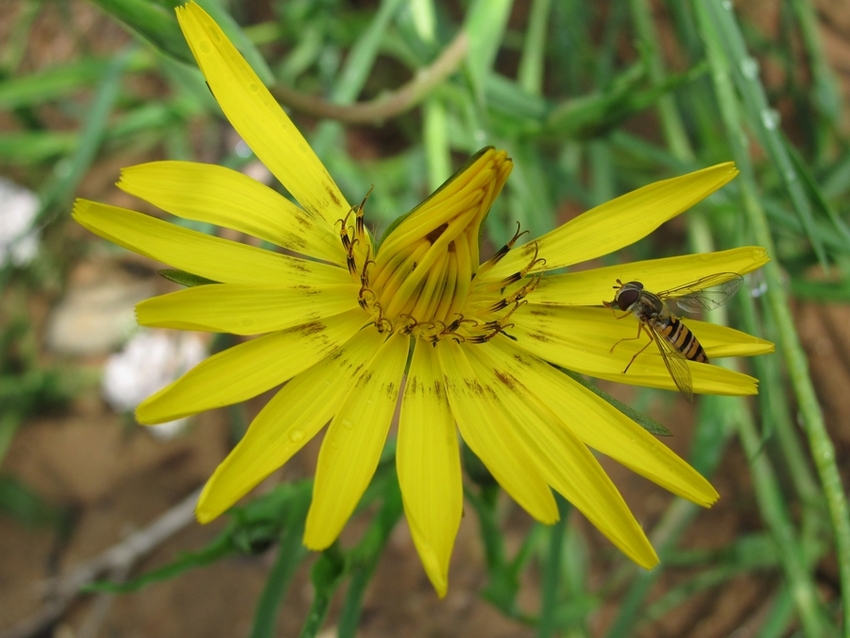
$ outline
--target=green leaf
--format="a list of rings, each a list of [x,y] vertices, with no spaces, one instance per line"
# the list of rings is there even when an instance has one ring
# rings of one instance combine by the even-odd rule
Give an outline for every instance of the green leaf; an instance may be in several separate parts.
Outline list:
[[[61,517],[59,509],[46,502],[33,490],[13,476],[0,476],[0,514],[8,516],[22,524],[31,527],[57,524]]]
[[[177,22],[174,12],[147,0],[93,0],[100,8],[114,17],[162,52],[167,55],[185,63],[194,65],[194,59]]]
[[[159,275],[177,284],[189,287],[220,283],[215,281],[177,269],[162,269],[157,271]]]
[[[593,384],[584,379],[581,375],[565,369],[561,369],[561,371],[584,387],[592,392],[607,402],[653,435],[660,436],[672,436],[671,432],[661,424],[608,394]]]

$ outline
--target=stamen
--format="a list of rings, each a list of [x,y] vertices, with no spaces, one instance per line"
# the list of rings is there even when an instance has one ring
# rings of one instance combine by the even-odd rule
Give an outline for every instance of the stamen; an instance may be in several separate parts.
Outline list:
[[[501,284],[504,288],[522,279],[534,268],[538,265],[545,265],[546,261],[545,258],[538,258],[538,252],[539,246],[535,241],[534,246],[534,254],[531,260],[525,268],[518,272],[513,274],[502,280]]]
[[[365,205],[374,188],[374,184],[372,184],[360,204],[357,208],[355,224],[355,231],[358,237],[362,237],[365,233],[364,220],[364,211]]]
[[[473,277],[483,277],[487,272],[507,255],[521,236],[529,233],[529,231],[521,231],[521,227],[519,221],[516,221],[517,229],[513,237],[494,254],[488,261],[481,265],[477,273],[474,274]]]

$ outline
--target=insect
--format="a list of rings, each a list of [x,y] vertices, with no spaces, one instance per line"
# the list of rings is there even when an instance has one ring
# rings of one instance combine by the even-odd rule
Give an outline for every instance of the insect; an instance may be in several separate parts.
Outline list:
[[[659,350],[665,365],[681,394],[689,401],[693,400],[692,376],[686,361],[709,363],[703,348],[694,334],[672,311],[671,307],[690,313],[714,309],[723,304],[738,291],[743,281],[742,276],[732,273],[717,273],[673,289],[655,293],[647,291],[641,282],[635,281],[624,283],[618,279],[614,301],[602,303],[606,307],[620,310],[634,315],[639,323],[637,337],[621,339],[612,346],[611,351],[622,341],[640,338],[642,330],[649,335],[650,341],[632,357],[623,371],[624,375],[637,357],[654,341]]]

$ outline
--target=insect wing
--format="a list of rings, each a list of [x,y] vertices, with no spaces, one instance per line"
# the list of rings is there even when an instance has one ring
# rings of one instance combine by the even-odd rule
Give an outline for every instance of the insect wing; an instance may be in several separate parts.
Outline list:
[[[696,313],[716,309],[728,301],[740,288],[744,280],[740,275],[729,273],[719,273],[702,278],[679,287],[658,293],[658,296],[664,300],[672,307],[688,313]]]
[[[692,376],[685,357],[671,341],[666,336],[655,329],[650,321],[644,325],[649,331],[657,345],[665,365],[679,391],[689,402],[693,402]]]

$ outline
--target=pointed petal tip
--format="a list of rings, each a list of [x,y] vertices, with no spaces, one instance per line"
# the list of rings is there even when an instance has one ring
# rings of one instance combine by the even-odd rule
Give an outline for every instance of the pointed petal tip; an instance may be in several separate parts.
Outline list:
[[[336,539],[332,539],[322,538],[312,530],[308,528],[305,530],[302,542],[308,550],[319,552],[328,548]]]
[[[219,514],[214,513],[204,510],[201,505],[200,501],[196,506],[195,513],[196,520],[201,524],[204,525],[208,524],[217,518],[218,518]]]
[[[646,560],[639,560],[633,559],[640,567],[648,571],[650,571],[656,567],[660,562],[660,560],[657,555],[653,549],[651,557],[646,557]]]
[[[72,217],[79,222],[81,216],[84,216],[91,203],[89,200],[81,198],[76,198],[73,204],[72,211]]]

